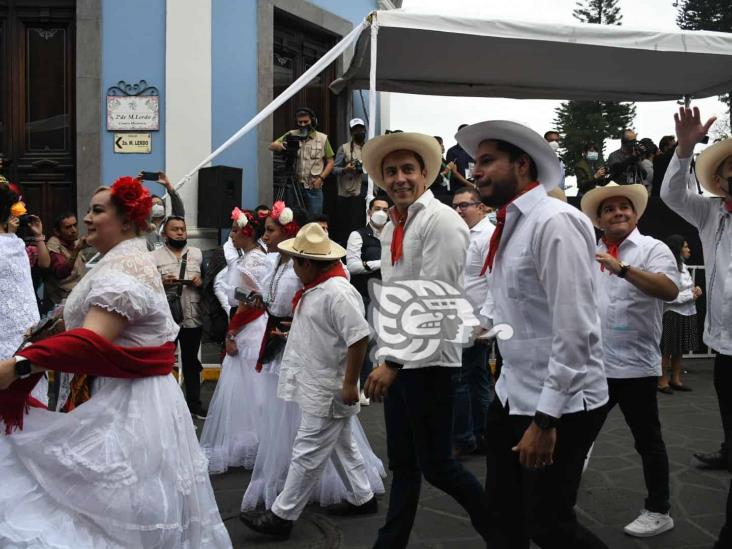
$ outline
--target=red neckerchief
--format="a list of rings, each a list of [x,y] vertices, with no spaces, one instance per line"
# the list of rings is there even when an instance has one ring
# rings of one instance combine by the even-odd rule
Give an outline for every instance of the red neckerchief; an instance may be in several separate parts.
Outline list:
[[[622,243],[625,239],[625,238],[615,243],[611,243],[606,240],[605,236],[602,237],[602,242],[606,245],[609,255],[619,260],[619,248]],[[603,273],[605,269],[604,264],[600,264],[600,268]]]
[[[331,278],[340,277],[347,278],[341,261],[338,261],[329,269],[321,273],[309,283],[295,293],[295,295],[292,301],[293,307],[293,313],[295,312],[298,304],[304,292],[322,283]]]
[[[723,203],[725,208],[728,213],[732,213],[732,200],[724,200],[724,202]]]
[[[403,218],[399,217],[399,213],[395,207],[392,214],[392,220],[394,224],[394,228],[391,245],[391,255],[392,265],[396,264],[403,254],[403,242],[406,222],[408,214],[404,214]]]
[[[155,347],[124,347],[116,345],[105,338],[87,329],[80,328],[65,332],[33,344],[19,351],[17,355],[27,358],[30,362],[45,369],[80,374],[117,378],[138,378],[169,375],[175,362],[175,344],[171,342]],[[10,434],[16,428],[22,430],[24,413],[32,402],[29,397],[32,390],[43,374],[37,373],[23,379],[18,379],[5,390],[0,390],[0,417],[5,423],[6,434]]]
[[[487,272],[485,271],[491,272],[498,249],[506,218],[507,210],[508,205],[524,194],[539,186],[539,182],[531,182],[509,202],[500,208],[497,213],[496,218],[497,222],[495,230],[492,235],[489,246],[489,252],[480,274],[482,276]]]

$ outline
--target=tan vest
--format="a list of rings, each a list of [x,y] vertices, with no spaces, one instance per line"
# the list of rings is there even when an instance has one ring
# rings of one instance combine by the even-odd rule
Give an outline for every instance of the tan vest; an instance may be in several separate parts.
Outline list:
[[[70,274],[66,277],[62,279],[57,279],[51,272],[45,278],[45,292],[48,299],[55,305],[61,303],[70,293],[85,273],[84,259],[80,253],[77,257]],[[47,247],[49,251],[64,256],[68,261],[72,254],[62,243],[58,237],[52,236],[47,243]]]
[[[324,169],[325,165],[324,159],[326,143],[328,138],[326,134],[316,131],[300,144],[300,148],[298,153],[297,172],[298,181],[307,189],[311,189],[310,179],[322,173]]]
[[[363,172],[350,172],[342,171],[338,178],[338,196],[345,197],[359,196],[361,192],[362,180]],[[342,145],[341,148],[343,151],[346,165],[354,161],[362,162],[362,147],[355,143],[349,142]]]

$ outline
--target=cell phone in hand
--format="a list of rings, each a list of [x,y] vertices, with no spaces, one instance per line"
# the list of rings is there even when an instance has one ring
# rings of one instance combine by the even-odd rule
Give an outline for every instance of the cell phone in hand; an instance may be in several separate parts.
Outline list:
[[[141,174],[141,179],[147,181],[152,181],[156,182],[159,180],[160,176],[160,172],[154,172],[142,171]]]
[[[234,296],[236,300],[242,302],[246,303],[252,300],[255,294],[254,291],[239,287],[238,286],[235,290]]]

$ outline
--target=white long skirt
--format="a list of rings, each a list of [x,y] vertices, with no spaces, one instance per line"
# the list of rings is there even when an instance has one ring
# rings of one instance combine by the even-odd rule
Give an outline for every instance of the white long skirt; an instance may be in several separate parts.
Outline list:
[[[219,514],[207,471],[207,462],[200,449],[185,401],[173,376],[128,380],[96,378],[93,398],[67,414],[32,408],[24,420],[24,429],[0,438],[0,547],[27,548],[206,548],[231,548],[231,542]]]
[[[275,364],[269,367],[267,372],[263,372],[264,398],[260,423],[260,433],[266,433],[267,437],[260,435],[260,443],[251,479],[243,498],[241,510],[249,510],[263,506],[269,510],[284,486],[290,463],[294,441],[300,422],[301,411],[297,403],[281,400],[276,396],[279,376],[279,359],[275,359]],[[372,450],[357,416],[351,416],[352,430],[360,452],[364,459],[371,488],[375,494],[384,494],[383,479],[386,475],[382,462]],[[313,493],[311,501],[326,506],[346,501],[347,491],[330,460],[323,473],[319,486]]]
[[[245,326],[236,337],[238,354],[234,356],[226,356],[223,362],[220,376],[208,410],[207,418],[202,431],[200,443],[204,453],[209,461],[209,473],[218,474],[226,472],[229,467],[243,467],[250,469],[254,467],[258,444],[257,426],[263,401],[263,375],[257,373],[255,369],[260,347],[267,321],[266,314]]]

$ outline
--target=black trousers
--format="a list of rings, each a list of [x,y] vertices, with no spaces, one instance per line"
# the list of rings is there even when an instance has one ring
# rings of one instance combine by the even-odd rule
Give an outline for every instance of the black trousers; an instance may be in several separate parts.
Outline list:
[[[610,399],[607,408],[608,413],[617,403],[620,408],[635,440],[635,448],[641,457],[648,496],[645,501],[645,508],[650,512],[667,513],[670,508],[669,497],[669,465],[667,451],[662,437],[657,400],[657,377],[646,377],[642,378],[618,379],[607,379]]]
[[[491,539],[488,546],[503,549],[529,549],[531,539],[542,549],[607,549],[607,545],[579,523],[574,510],[585,458],[600,429],[606,413],[604,407],[594,410],[563,415],[557,428],[557,439],[553,465],[541,470],[529,470],[520,465],[517,453],[511,450],[520,440],[534,418],[529,416],[509,415],[509,411],[496,397],[489,408],[486,431],[487,453],[486,491],[489,501],[491,529]]]
[[[717,354],[715,358],[713,375],[714,385],[718,398],[718,402],[723,430],[723,440],[721,446],[721,452],[727,456],[728,466],[729,470],[732,471],[732,452],[730,446],[732,443],[732,356],[721,354]]]
[[[185,396],[189,409],[196,412],[202,405],[200,398],[200,373],[203,369],[198,357],[199,350],[202,336],[202,327],[195,328],[181,328],[178,337],[181,349],[181,360],[184,379]]]
[[[475,529],[487,540],[487,511],[485,495],[479,482],[473,475],[462,467],[452,455],[452,434],[454,394],[452,377],[455,369],[445,367],[428,367],[399,371],[384,403],[389,467],[393,474],[388,510],[385,525],[380,529],[374,547],[382,549],[399,549],[407,546],[417,509],[422,474],[429,483],[453,497],[467,512]]]

